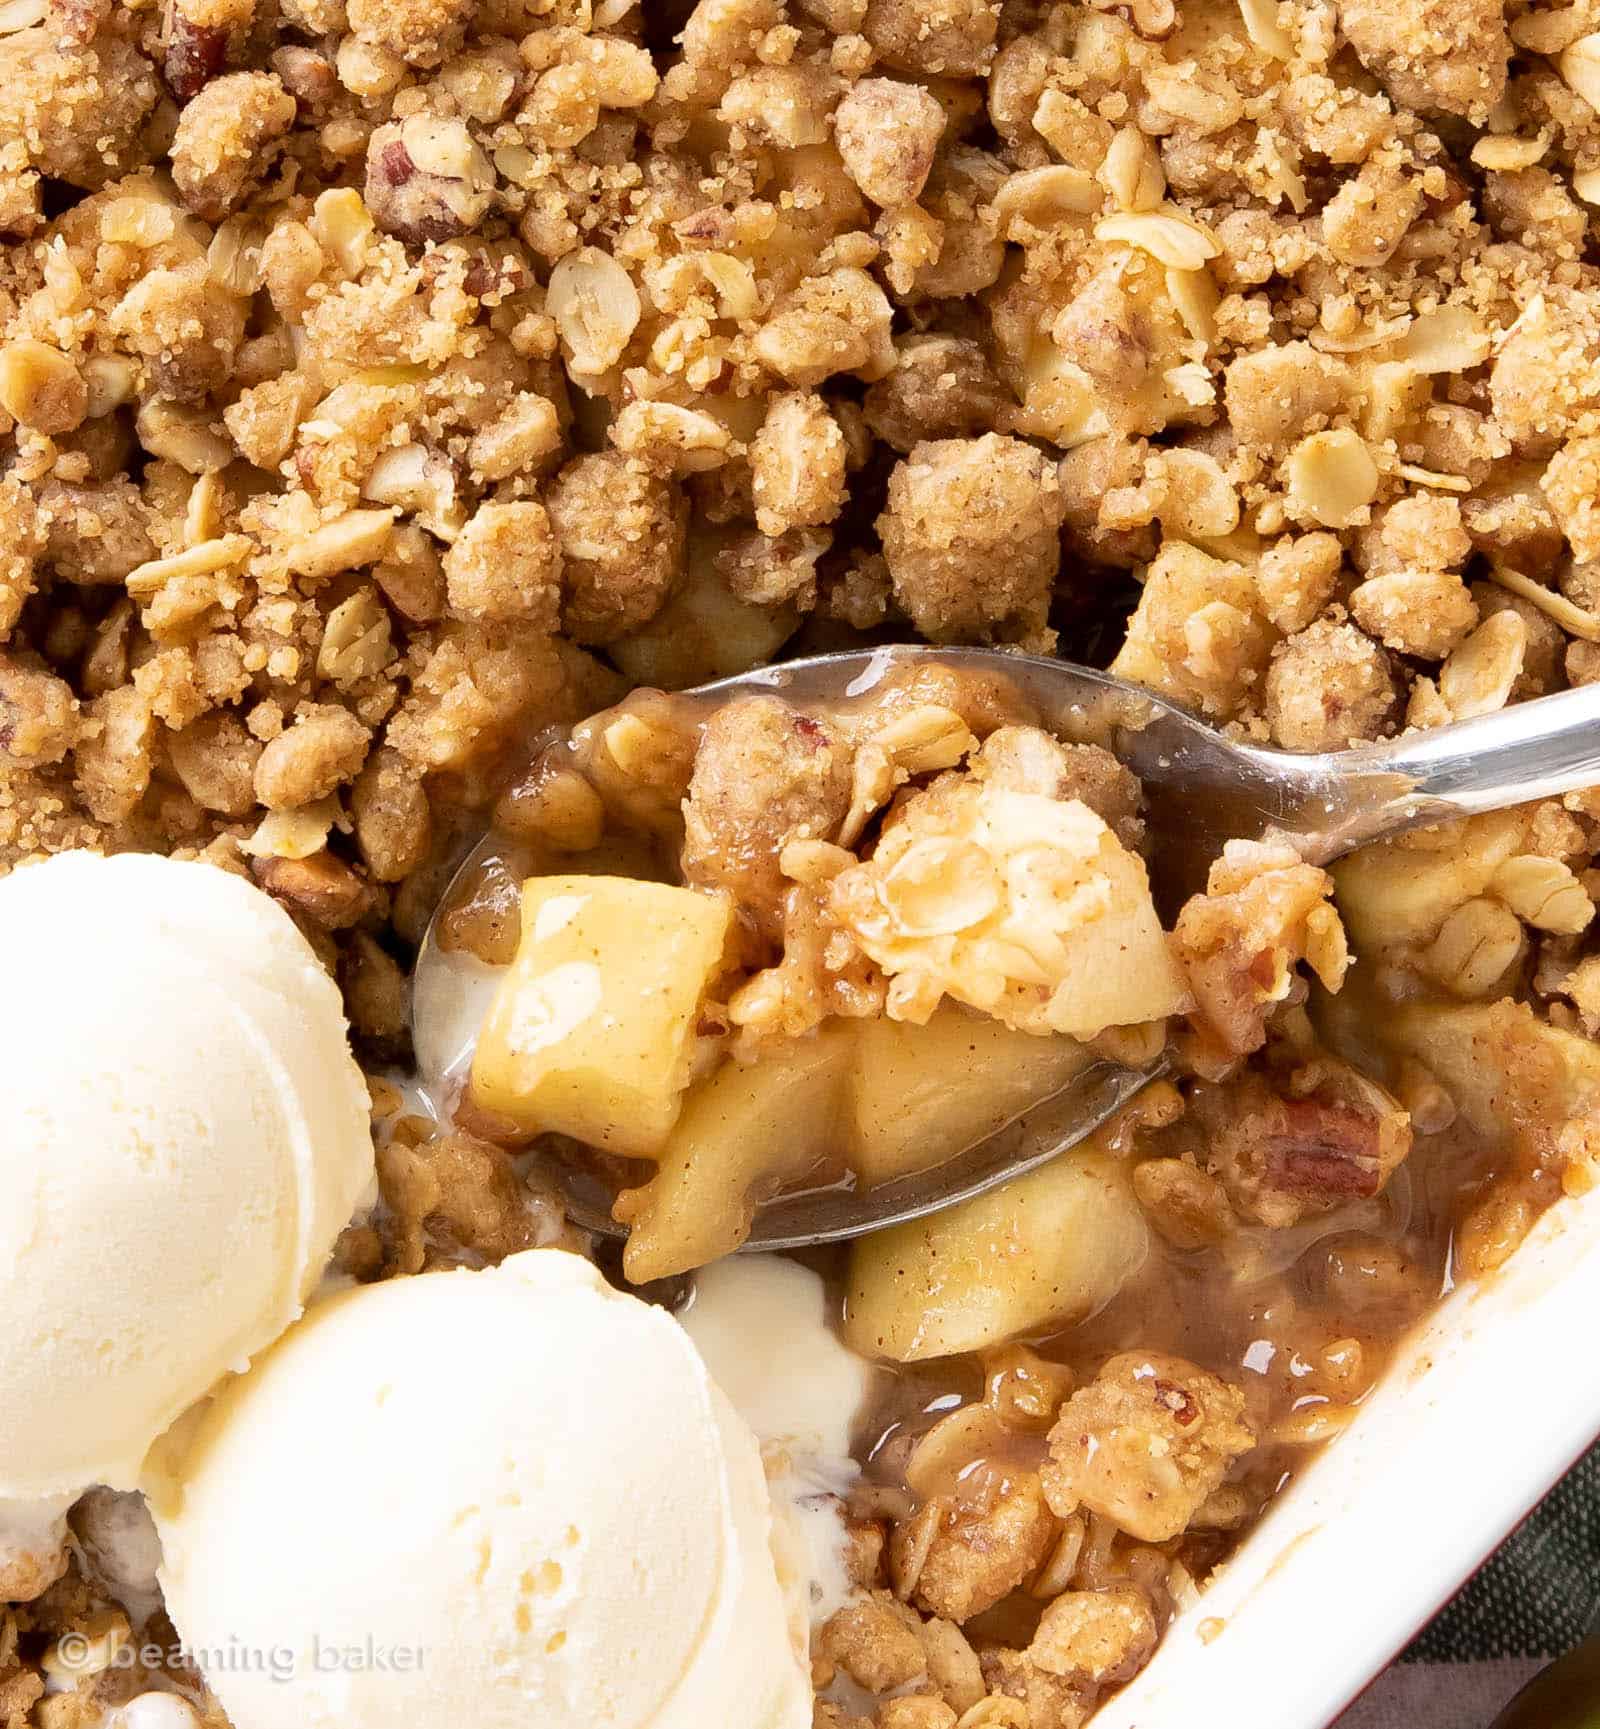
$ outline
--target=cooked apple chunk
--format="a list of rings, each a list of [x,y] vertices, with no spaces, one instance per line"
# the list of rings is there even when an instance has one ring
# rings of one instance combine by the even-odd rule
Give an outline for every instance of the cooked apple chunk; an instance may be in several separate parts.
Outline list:
[[[1338,908],[1360,953],[1375,952],[1404,943],[1430,942],[1449,915],[1473,899],[1488,892],[1501,866],[1524,848],[1528,827],[1527,808],[1478,815],[1464,822],[1442,825],[1395,841],[1361,848],[1332,866]]]
[[[625,1273],[637,1284],[702,1266],[738,1248],[748,1236],[758,1201],[801,1179],[838,1149],[840,1104],[856,1041],[847,1026],[834,1025],[771,1051],[751,1067],[730,1060],[692,1091],[650,1182],[619,1197],[615,1216],[632,1227],[625,1253]]]
[[[1411,1003],[1397,1007],[1382,1027],[1383,1042],[1420,1062],[1440,1081],[1470,1127],[1483,1136],[1554,1135],[1566,1121],[1592,1114],[1600,1107],[1600,1049],[1590,1040],[1552,1026],[1526,1005],[1506,999],[1489,1005]]]
[[[852,1250],[845,1327],[848,1343],[868,1355],[908,1362],[980,1350],[1037,1330],[1069,1324],[1103,1307],[1144,1262],[1149,1248],[1148,1229],[1122,1162],[1105,1153],[1103,1133],[1038,1170],[973,1201],[856,1241]]]
[[[1144,865],[1086,804],[949,774],[906,800],[891,816],[872,857],[843,871],[831,885],[829,914],[891,978],[887,1012],[895,1019],[925,1022],[946,995],[1025,1032],[1092,1038],[1106,1029],[1153,1021],[1188,1009],[1192,1001],[1155,911]]]
[[[732,910],[725,899],[691,890],[618,877],[556,876],[530,879],[523,885],[520,946],[482,1027],[472,1070],[472,1097],[481,1107],[533,1131],[563,1133],[610,1152],[646,1157],[659,1153],[679,1116],[691,1066],[697,1011],[708,985],[720,970]]]
[[[870,1187],[937,1166],[1065,1086],[1094,1060],[1090,1050],[1065,1035],[1042,1036],[1015,1030],[954,1003],[946,1003],[923,1025],[879,1019],[862,1023],[848,1090],[846,1157],[861,1184]]]

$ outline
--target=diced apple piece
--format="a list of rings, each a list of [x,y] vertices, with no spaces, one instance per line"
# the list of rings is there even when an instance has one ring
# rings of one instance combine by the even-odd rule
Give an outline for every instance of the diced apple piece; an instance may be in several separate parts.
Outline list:
[[[649,1184],[620,1196],[615,1215],[632,1226],[623,1262],[628,1278],[637,1284],[687,1271],[736,1250],[749,1234],[757,1203],[802,1177],[839,1148],[841,1104],[855,1044],[853,1031],[835,1023],[806,1038],[770,1051],[751,1067],[729,1061],[694,1088]]]
[[[482,1028],[472,1069],[472,1098],[483,1108],[533,1131],[562,1133],[608,1151],[645,1158],[658,1153],[678,1118],[689,1076],[697,1009],[710,980],[720,971],[731,911],[726,900],[677,887],[617,877],[558,876],[529,879],[523,886],[520,945]]]
[[[1056,988],[1048,1010],[1049,1024],[1059,1032],[1087,1040],[1108,1028],[1139,1025],[1189,1010],[1194,1002],[1154,907],[1145,865],[1107,830],[1101,841],[1097,864],[1111,895],[1107,913],[1063,934],[1064,979]]]
[[[1393,842],[1365,847],[1330,867],[1336,886],[1336,904],[1359,954],[1400,944],[1431,941],[1447,917],[1466,902],[1486,892],[1500,865],[1523,848],[1528,823],[1524,811],[1515,809],[1476,817],[1448,829],[1448,843],[1438,848]]]
[[[1049,1325],[1069,1324],[1102,1308],[1143,1264],[1149,1249],[1148,1229],[1123,1164],[1104,1152],[1100,1136],[1033,1173],[948,1211],[861,1239],[853,1245],[845,1326],[846,1342],[865,1354],[909,1362],[980,1350]]]
[[[1440,1082],[1467,1123],[1482,1135],[1496,1135],[1544,1127],[1595,1109],[1600,1102],[1600,1045],[1551,1026],[1527,1005],[1505,1000],[1492,1004],[1411,1004],[1394,1009],[1380,1035],[1384,1043],[1422,1063]]]
[[[1091,1052],[1071,1038],[1016,1031],[991,1018],[947,1002],[924,1026],[876,1018],[863,1023],[849,1086],[846,1157],[860,1182],[869,1187],[939,1165],[1065,1086],[1094,1060]]]
[[[791,605],[759,606],[737,599],[713,564],[712,549],[692,540],[688,552],[688,575],[683,586],[651,621],[611,647],[610,654],[632,684],[674,690],[741,673],[770,660],[799,624],[799,615]]]

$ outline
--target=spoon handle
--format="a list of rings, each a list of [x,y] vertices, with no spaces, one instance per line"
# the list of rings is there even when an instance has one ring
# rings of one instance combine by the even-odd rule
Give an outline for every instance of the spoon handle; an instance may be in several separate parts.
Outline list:
[[[1409,736],[1382,750],[1390,769],[1416,778],[1416,795],[1445,801],[1461,815],[1557,795],[1600,783],[1600,688],[1599,684],[1580,687],[1442,728]]]
[[[1420,825],[1512,806],[1600,784],[1600,683],[1509,706],[1499,711],[1385,743],[1301,761],[1302,818],[1288,826],[1308,836],[1307,854],[1324,863],[1356,847]]]

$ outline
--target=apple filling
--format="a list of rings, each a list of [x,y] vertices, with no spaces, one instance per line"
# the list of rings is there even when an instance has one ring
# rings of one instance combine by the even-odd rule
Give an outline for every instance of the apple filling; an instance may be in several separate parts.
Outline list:
[[[479,872],[440,922],[444,941],[500,968],[457,1115],[480,1134],[580,1162],[604,1183],[615,1218],[630,1227],[624,1270],[637,1283],[686,1272],[739,1248],[765,1200],[839,1182],[867,1189],[934,1169],[1054,1096],[1103,1060],[1219,1062],[1219,1046],[1258,1044],[1270,1008],[1307,989],[1298,967],[1306,957],[1336,987],[1344,959],[1326,874],[1264,847],[1230,855],[1208,918],[1187,909],[1175,933],[1164,930],[1151,894],[1137,781],[1101,746],[1057,739],[1008,684],[924,665],[826,710],[760,695],[715,706],[643,692],[547,746],[498,805],[498,829]],[[1125,1171],[1091,1144],[1009,1195],[1025,1201],[1009,1252],[1042,1271],[1020,1306],[1040,1323],[1101,1308],[1142,1260],[1146,1226]],[[973,1348],[933,1302],[905,1328],[864,1257],[856,1311],[897,1356]],[[1001,1215],[974,1205],[949,1216],[966,1246],[931,1249],[941,1278],[961,1278],[962,1252],[977,1266]],[[1225,995],[1233,1012],[1213,1025],[1201,1005]]]

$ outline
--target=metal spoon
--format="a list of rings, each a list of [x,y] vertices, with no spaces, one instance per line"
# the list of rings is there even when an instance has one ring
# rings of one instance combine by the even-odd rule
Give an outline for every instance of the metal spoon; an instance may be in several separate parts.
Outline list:
[[[766,691],[799,704],[831,703],[867,695],[892,672],[919,658],[1005,678],[1039,709],[1045,725],[1066,739],[1101,743],[1143,782],[1153,892],[1164,923],[1169,924],[1229,839],[1257,839],[1270,830],[1290,841],[1309,863],[1326,864],[1355,848],[1427,823],[1502,808],[1600,784],[1600,685],[1575,689],[1383,744],[1331,753],[1300,754],[1235,742],[1162,697],[1099,672],[1053,660],[994,650],[893,647],[804,658],[702,686],[685,695],[722,701]],[[947,1208],[1039,1167],[1090,1134],[1168,1067],[1164,1057],[1144,1069],[1097,1063],[1066,1087],[935,1169],[867,1190],[838,1186],[786,1195],[760,1208],[746,1249],[787,1249],[855,1237]],[[576,1223],[606,1236],[624,1236],[599,1185],[563,1168],[570,1211]],[[431,927],[418,960],[418,976],[443,962]]]

